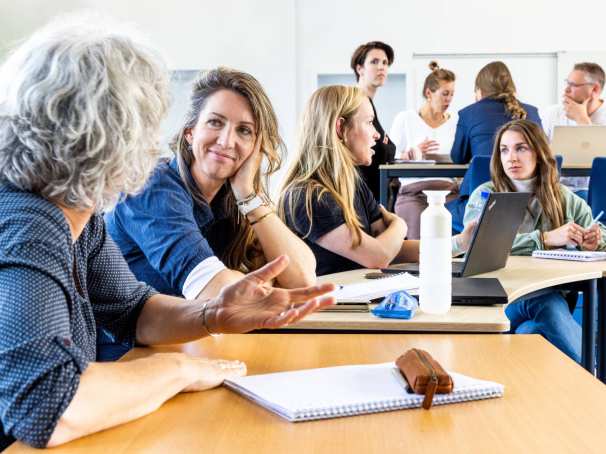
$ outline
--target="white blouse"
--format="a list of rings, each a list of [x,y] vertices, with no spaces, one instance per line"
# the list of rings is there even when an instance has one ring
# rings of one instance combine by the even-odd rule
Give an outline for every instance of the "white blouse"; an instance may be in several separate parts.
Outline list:
[[[413,110],[407,110],[397,114],[393,122],[389,135],[391,139],[396,145],[396,158],[401,158],[403,152],[411,148],[417,147],[420,143],[429,138],[438,142],[439,148],[436,154],[449,155],[453,144],[458,120],[458,115],[455,113],[450,113],[449,119],[437,128],[433,128],[425,122],[417,111]],[[424,179],[419,178],[404,178],[400,179],[401,185],[410,184]],[[450,181],[450,179],[438,178],[434,179]]]

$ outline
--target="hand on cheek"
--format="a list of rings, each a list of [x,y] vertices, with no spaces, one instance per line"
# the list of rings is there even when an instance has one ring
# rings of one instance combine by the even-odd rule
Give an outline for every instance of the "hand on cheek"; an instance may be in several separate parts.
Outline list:
[[[259,169],[263,155],[260,151],[260,139],[255,142],[254,148],[250,155],[246,158],[234,175],[230,179],[232,190],[237,200],[240,200],[250,195],[254,190],[254,179],[256,174]]]

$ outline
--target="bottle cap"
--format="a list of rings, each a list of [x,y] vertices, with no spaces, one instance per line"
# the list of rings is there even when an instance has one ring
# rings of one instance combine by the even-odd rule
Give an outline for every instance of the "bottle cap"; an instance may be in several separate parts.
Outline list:
[[[451,192],[449,191],[438,191],[424,190],[423,192],[427,197],[427,203],[430,204],[444,204],[446,200],[446,196]]]

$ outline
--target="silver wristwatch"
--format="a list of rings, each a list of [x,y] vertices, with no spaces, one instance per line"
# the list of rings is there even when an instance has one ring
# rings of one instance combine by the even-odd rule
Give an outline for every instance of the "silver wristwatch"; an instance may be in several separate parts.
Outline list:
[[[270,206],[270,202],[266,196],[262,194],[258,194],[251,199],[241,202],[237,203],[239,211],[245,216],[249,213],[261,206]]]

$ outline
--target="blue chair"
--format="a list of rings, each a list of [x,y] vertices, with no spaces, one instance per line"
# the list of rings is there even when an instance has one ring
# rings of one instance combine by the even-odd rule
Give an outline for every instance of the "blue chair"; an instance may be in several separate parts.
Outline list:
[[[475,155],[472,159],[461,184],[459,197],[456,199],[446,204],[446,208],[452,213],[452,229],[455,234],[461,232],[464,228],[463,223],[463,219],[467,202],[473,191],[480,185],[491,180],[490,169],[490,161],[491,157],[487,155]]]
[[[557,155],[555,156],[558,173],[560,176],[563,163],[563,158],[561,155]]]
[[[588,203],[592,210],[593,216],[597,216],[603,209],[606,213],[606,158],[593,158],[592,167],[590,178],[588,194]]]

